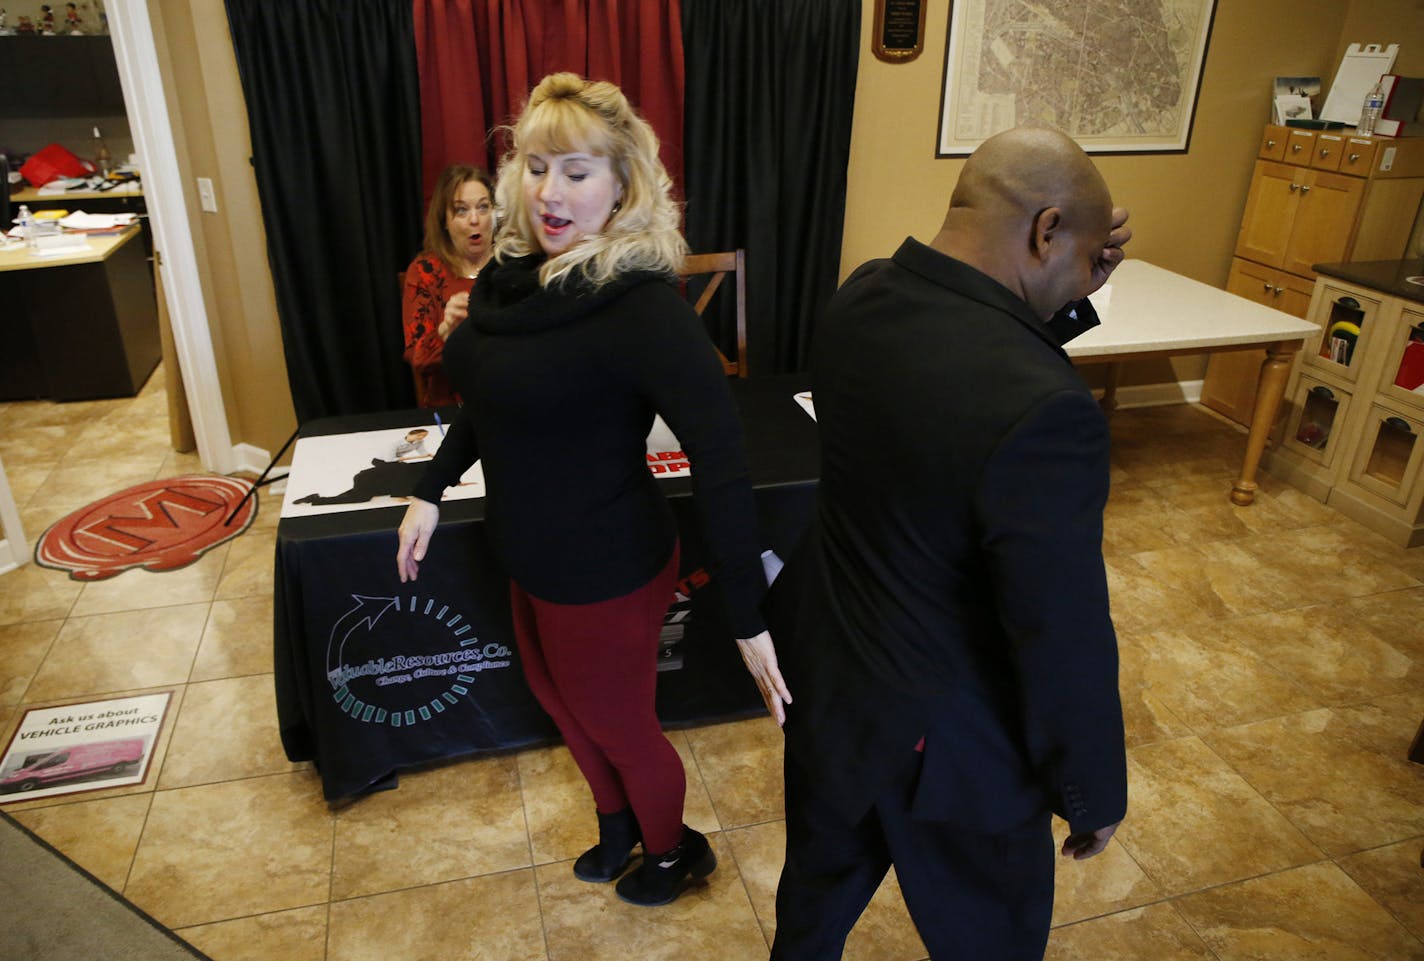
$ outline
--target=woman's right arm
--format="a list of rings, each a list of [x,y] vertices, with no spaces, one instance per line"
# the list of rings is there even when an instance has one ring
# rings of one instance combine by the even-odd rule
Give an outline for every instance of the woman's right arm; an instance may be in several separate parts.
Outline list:
[[[479,456],[477,439],[467,411],[462,409],[449,425],[434,456],[414,490],[414,496],[400,525],[397,558],[397,572],[402,583],[416,579],[420,562],[424,560],[430,539],[439,521],[439,503],[445,489],[457,483],[465,471],[475,463]]]

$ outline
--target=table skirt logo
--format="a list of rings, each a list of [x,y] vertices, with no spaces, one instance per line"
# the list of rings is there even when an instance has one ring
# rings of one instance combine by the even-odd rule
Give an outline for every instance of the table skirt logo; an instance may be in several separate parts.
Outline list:
[[[437,598],[416,595],[372,596],[352,593],[353,606],[335,621],[329,635],[325,668],[335,702],[343,713],[360,722],[401,727],[430,721],[469,696],[479,673],[510,668],[514,654],[505,643],[481,640],[465,617]]]

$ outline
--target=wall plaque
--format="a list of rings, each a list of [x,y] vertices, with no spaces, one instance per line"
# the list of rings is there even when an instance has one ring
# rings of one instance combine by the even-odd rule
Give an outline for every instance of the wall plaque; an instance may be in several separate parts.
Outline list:
[[[910,62],[919,56],[923,48],[926,0],[876,0],[872,50],[879,60],[894,63]]]

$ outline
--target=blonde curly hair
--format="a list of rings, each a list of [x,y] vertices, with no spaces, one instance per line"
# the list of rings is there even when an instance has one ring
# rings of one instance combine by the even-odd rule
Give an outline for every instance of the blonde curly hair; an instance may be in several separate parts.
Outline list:
[[[500,166],[494,197],[506,223],[495,243],[495,260],[525,256],[541,251],[532,212],[527,207],[523,185],[529,151],[556,153],[584,152],[607,157],[623,191],[620,201],[601,232],[584,237],[568,250],[548,259],[540,268],[540,283],[546,287],[563,281],[577,271],[598,287],[629,271],[646,270],[675,274],[689,251],[679,229],[680,211],[671,194],[671,180],[659,158],[659,142],[650,125],[634,111],[623,92],[613,83],[589,81],[573,73],[556,73],[546,77],[535,86],[519,118],[507,129],[512,143]]]

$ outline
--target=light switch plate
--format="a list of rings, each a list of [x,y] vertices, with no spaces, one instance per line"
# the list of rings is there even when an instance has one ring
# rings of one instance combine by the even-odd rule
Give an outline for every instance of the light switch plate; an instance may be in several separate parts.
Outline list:
[[[214,213],[218,212],[217,204],[212,180],[208,178],[197,178],[201,208],[205,211]]]

